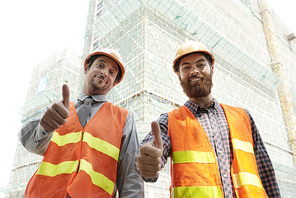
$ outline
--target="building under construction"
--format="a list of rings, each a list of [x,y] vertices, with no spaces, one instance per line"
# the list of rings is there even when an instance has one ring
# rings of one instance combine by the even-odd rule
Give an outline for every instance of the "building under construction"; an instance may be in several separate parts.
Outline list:
[[[99,48],[118,48],[125,61],[126,73],[122,82],[111,90],[108,96],[109,101],[127,109],[134,114],[136,122],[140,140],[150,131],[150,122],[158,118],[161,113],[168,112],[183,105],[187,99],[172,68],[172,64],[177,47],[187,38],[201,42],[211,50],[216,58],[214,80],[213,95],[219,102],[248,109],[252,114],[273,163],[282,197],[296,197],[296,130],[296,121],[295,117],[296,101],[296,39],[295,34],[268,6],[265,0],[137,0],[90,0],[86,27],[85,38],[82,60],[91,52]],[[22,193],[28,180],[36,169],[41,158],[28,153],[18,146],[11,178],[6,191],[8,196]],[[169,197],[170,176],[169,165],[161,173],[157,183],[145,183],[145,196],[149,198]],[[58,84],[54,93],[60,93],[60,81],[68,80],[64,76],[70,76],[74,85],[76,77],[78,86],[76,93],[81,91],[84,76],[82,64],[80,65],[79,76],[73,61],[72,66],[64,69],[65,74],[55,73],[52,82]],[[36,111],[41,109],[39,101],[33,99],[39,95],[35,90],[28,99],[23,109],[26,113],[22,113],[24,121],[29,120]],[[54,101],[60,95],[43,95],[45,106]],[[33,74],[32,79],[39,77],[43,80],[47,71],[41,71]],[[36,87],[38,81],[32,80],[31,85]],[[21,154],[25,160],[19,160]],[[49,86],[43,90],[45,94]]]

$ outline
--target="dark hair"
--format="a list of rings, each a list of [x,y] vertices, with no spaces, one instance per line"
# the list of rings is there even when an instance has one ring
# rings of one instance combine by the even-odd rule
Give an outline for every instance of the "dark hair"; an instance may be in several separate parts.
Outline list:
[[[203,52],[195,52],[188,54],[184,56],[183,57],[178,59],[174,66],[174,70],[177,72],[179,72],[179,68],[181,60],[185,57],[194,53],[198,53],[204,55],[210,66],[212,66],[212,61],[213,61],[212,57],[208,54]]]
[[[95,60],[100,57],[102,56],[109,57],[104,55],[99,54],[98,55],[90,56],[92,57],[88,58],[88,66],[84,69],[86,70],[90,69],[90,68]],[[118,73],[115,80],[117,82],[119,82],[122,76],[122,72],[121,68],[117,63],[117,65],[119,69]]]

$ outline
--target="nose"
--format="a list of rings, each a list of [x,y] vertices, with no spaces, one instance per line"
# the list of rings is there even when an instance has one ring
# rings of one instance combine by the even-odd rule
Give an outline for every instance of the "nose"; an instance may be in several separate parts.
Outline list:
[[[196,75],[199,73],[199,70],[195,68],[190,72],[190,74],[191,76]]]
[[[106,73],[105,69],[104,71],[103,69],[101,72],[100,70],[101,75],[105,77],[107,76]]]

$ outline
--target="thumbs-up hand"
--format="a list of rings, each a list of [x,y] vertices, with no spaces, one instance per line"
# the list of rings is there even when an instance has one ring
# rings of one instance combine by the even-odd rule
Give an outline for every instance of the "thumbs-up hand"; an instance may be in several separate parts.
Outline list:
[[[70,97],[69,89],[68,85],[64,84],[62,88],[62,92],[63,100],[53,104],[50,108],[46,111],[41,119],[40,124],[46,131],[52,132],[59,128],[62,125],[66,123],[66,120],[69,116],[70,103],[69,99]]]
[[[140,151],[138,156],[137,156],[139,171],[140,169],[140,174],[145,178],[149,178],[156,177],[161,169],[160,165],[161,159],[161,157],[163,153],[163,145],[161,137],[160,130],[158,123],[154,120],[151,124],[151,128],[154,138],[153,136],[153,141],[147,143],[140,148]]]

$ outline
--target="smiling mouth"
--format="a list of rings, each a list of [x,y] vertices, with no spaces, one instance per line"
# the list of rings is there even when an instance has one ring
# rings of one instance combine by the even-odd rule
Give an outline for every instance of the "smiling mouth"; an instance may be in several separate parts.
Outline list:
[[[195,79],[190,79],[190,82],[197,83],[202,81],[202,79],[200,78],[193,78]]]

